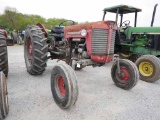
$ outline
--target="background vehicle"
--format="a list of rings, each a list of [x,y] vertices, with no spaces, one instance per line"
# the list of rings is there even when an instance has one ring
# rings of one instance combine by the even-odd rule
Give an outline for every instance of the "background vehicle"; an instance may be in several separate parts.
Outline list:
[[[66,64],[58,64],[54,66],[52,71],[51,78],[51,88],[53,96],[55,101],[59,107],[64,109],[70,107],[76,102],[78,94],[78,88],[76,80],[76,76],[73,69],[82,69],[82,68],[90,65],[94,67],[103,65],[107,62],[112,62],[114,55],[114,49],[115,37],[117,26],[114,21],[100,21],[98,22],[88,23],[84,24],[74,25],[64,27],[60,25],[55,27],[51,30],[50,39],[48,39],[48,34],[44,26],[38,23],[37,25],[31,25],[27,27],[25,31],[24,52],[24,56],[27,70],[29,74],[34,75],[38,75],[44,72],[47,65],[47,61],[50,57],[52,59],[56,59],[65,60]],[[111,74],[112,78],[116,86],[127,90],[132,88],[136,85],[139,76],[138,71],[134,63],[128,60],[120,60],[117,58],[116,62],[112,65]],[[70,66],[66,65],[69,64]]]
[[[4,26],[0,26],[0,30],[5,34],[5,39],[7,43],[8,46],[10,46],[14,45],[13,39],[9,36],[8,35],[7,31],[6,31]]]
[[[135,62],[139,70],[140,75],[140,79],[149,82],[153,82],[159,79],[160,77],[160,60],[158,59],[160,56],[160,31],[160,27],[153,27],[154,18],[157,5],[157,3],[154,8],[151,24],[151,26],[149,27],[136,27],[137,21],[137,16],[138,12],[141,12],[141,9],[126,5],[120,5],[107,8],[104,9],[103,21],[105,18],[105,16],[107,12],[116,13],[116,20],[115,20],[118,24],[118,17],[120,14],[120,25],[117,31],[116,32],[115,51],[115,53],[118,53],[122,59],[123,58],[129,59]],[[129,20],[122,22],[123,20],[123,16],[129,13],[134,13],[135,16],[134,27],[129,26],[130,22]]]

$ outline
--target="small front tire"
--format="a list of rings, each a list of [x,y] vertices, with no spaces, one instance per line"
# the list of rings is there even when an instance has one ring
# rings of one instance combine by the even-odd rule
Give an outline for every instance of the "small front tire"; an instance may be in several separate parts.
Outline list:
[[[65,64],[57,64],[59,65],[55,65],[52,70],[51,77],[51,89],[54,100],[58,106],[62,109],[66,109],[71,107],[71,106],[75,104],[78,96],[78,90],[77,79],[76,75],[74,71],[69,65]]]
[[[111,69],[111,75],[112,79],[116,86],[126,90],[132,89],[137,83],[139,78],[139,75],[138,70],[136,66],[132,61],[128,60],[124,59],[126,60],[121,59],[119,60],[120,70],[120,74],[118,74],[117,63],[117,62],[114,63]]]

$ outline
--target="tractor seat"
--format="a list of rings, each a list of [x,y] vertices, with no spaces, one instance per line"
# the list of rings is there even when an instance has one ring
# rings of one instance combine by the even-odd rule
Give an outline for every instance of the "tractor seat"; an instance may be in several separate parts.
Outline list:
[[[54,33],[59,34],[64,33],[64,26],[56,26],[51,29],[51,33]]]
[[[127,43],[127,44],[131,42],[129,39],[127,39],[125,34],[123,30],[122,32],[119,28],[116,30],[116,35],[115,44],[119,45],[119,44],[123,43]]]

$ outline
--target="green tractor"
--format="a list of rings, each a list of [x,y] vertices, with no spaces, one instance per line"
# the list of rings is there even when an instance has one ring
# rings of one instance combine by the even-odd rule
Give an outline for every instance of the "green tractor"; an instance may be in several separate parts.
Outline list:
[[[120,16],[120,23],[116,32],[115,49],[115,54],[119,54],[120,58],[123,58],[132,60],[137,66],[139,70],[141,80],[149,82],[153,82],[159,79],[160,77],[160,59],[159,61],[160,53],[160,27],[153,27],[153,25],[157,4],[154,7],[152,19],[150,27],[136,27],[137,21],[137,13],[142,11],[141,9],[126,5],[120,5],[107,8],[106,8],[102,11],[104,11],[103,20],[105,20],[105,16],[107,12],[116,13],[116,18],[115,20],[117,24],[118,22],[118,16]],[[134,27],[129,26],[130,22],[131,21],[127,20],[123,22],[123,16],[127,14],[131,13],[135,15],[134,23]]]

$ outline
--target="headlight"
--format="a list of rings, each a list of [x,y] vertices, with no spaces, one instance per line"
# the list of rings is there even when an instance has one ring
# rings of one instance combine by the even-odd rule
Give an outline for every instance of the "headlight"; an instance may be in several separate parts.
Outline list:
[[[84,29],[82,30],[81,30],[80,34],[81,32],[81,36],[86,36],[87,35],[87,31]]]

